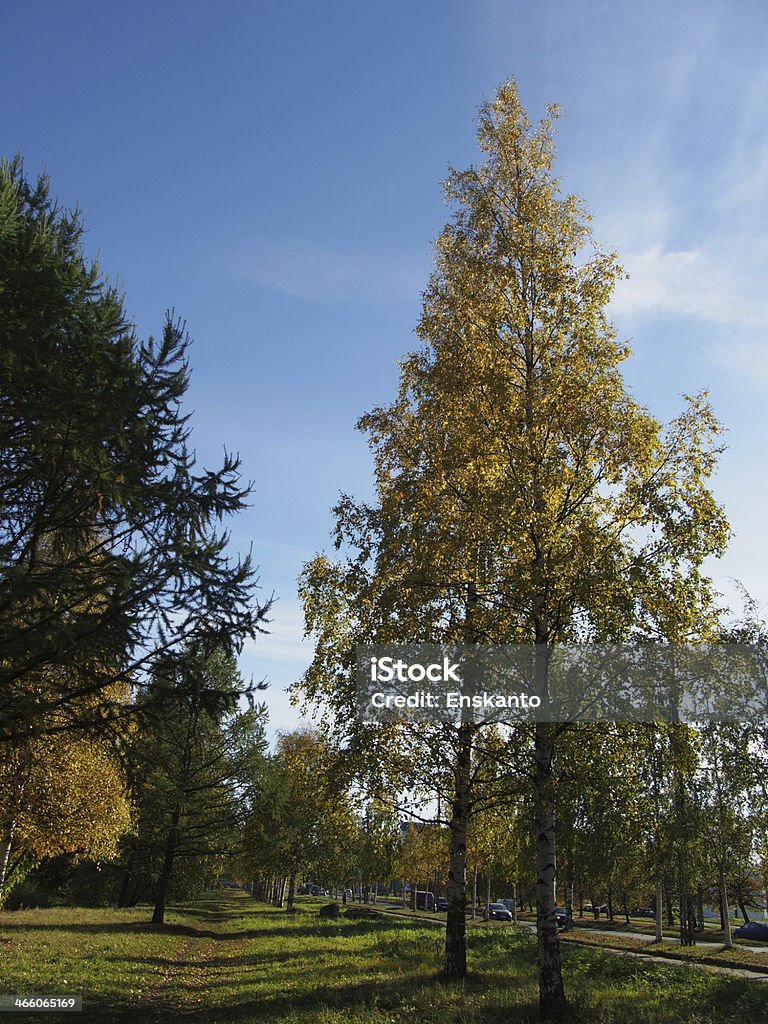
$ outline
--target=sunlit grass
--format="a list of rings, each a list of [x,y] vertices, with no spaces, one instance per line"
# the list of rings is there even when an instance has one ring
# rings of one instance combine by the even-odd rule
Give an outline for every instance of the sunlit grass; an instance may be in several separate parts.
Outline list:
[[[723,966],[754,968],[763,971],[768,971],[768,951],[756,953],[737,944],[730,950],[713,942],[707,935],[705,945],[683,946],[676,942],[655,943],[650,936],[644,939],[618,932],[595,933],[579,930],[561,933],[561,940],[607,948],[631,951],[641,951],[647,954]]]
[[[0,953],[5,992],[40,993],[83,992],[85,1011],[82,1015],[23,1015],[24,1022],[78,1021],[82,1024],[188,1020],[200,1024],[468,1024],[537,1021],[536,939],[527,929],[476,926],[469,931],[470,976],[462,982],[449,984],[439,979],[443,942],[442,929],[429,924],[389,917],[320,920],[316,902],[305,901],[292,916],[234,893],[172,910],[163,929],[148,924],[149,908],[125,910],[61,909],[0,914]],[[659,965],[566,942],[563,946],[564,973],[574,1021],[592,1024],[708,1024],[768,1018],[768,986],[711,975],[685,965]]]

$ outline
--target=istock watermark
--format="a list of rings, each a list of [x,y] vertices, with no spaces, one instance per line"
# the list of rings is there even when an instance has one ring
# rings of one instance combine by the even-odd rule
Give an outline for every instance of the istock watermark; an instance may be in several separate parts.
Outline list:
[[[561,645],[557,646],[404,644],[357,646],[357,715],[363,722],[462,722],[511,724],[522,721],[642,721],[697,722],[732,720],[765,720],[768,716],[768,651],[758,646],[742,644],[672,645]]]
[[[370,660],[371,664],[370,677],[372,682],[390,683],[396,680],[400,682],[421,682],[426,680],[434,683],[452,681],[456,683],[461,683],[461,679],[457,674],[459,667],[458,663],[451,664],[449,657],[443,656],[442,663],[437,662],[426,665],[416,662],[410,662],[403,659],[390,656],[377,657],[373,656]]]

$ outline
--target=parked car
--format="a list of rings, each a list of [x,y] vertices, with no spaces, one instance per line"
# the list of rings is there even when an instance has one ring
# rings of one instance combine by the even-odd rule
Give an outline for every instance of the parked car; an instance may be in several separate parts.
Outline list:
[[[417,910],[421,910],[434,911],[435,907],[435,899],[434,894],[430,891],[419,891],[417,890],[415,894],[415,904]]]
[[[344,891],[344,895],[348,901],[353,899],[353,893],[351,888],[346,888]]]
[[[630,910],[630,917],[651,918],[655,920],[656,914],[654,909],[648,908],[637,907]]]
[[[555,913],[557,927],[564,928],[566,924],[567,918],[567,911],[563,908],[556,908]]]
[[[448,910],[449,902],[446,897],[438,897],[437,902],[437,906],[436,908],[438,912],[445,912]]]
[[[753,921],[745,924],[733,930],[732,935],[738,938],[745,938],[755,940],[768,940],[768,925]]]
[[[507,899],[502,899],[500,902],[512,913],[513,917],[516,911],[516,903],[514,899],[509,898]]]
[[[491,903],[487,909],[488,919],[511,921],[513,920],[512,914],[506,906],[502,903]]]

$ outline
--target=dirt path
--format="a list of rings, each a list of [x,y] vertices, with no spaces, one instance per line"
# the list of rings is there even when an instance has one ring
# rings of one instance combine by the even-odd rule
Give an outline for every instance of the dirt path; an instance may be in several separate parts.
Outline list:
[[[177,1016],[183,1017],[205,1008],[207,991],[211,982],[211,968],[209,963],[219,950],[222,939],[218,934],[229,919],[229,911],[206,911],[200,922],[189,926],[190,933],[181,944],[172,958],[162,969],[155,984],[141,1001],[140,1009],[147,1013],[146,1021],[160,1020],[165,1021]],[[242,944],[242,940],[226,939],[227,954],[235,953]],[[229,910],[237,910],[237,899],[229,902]]]

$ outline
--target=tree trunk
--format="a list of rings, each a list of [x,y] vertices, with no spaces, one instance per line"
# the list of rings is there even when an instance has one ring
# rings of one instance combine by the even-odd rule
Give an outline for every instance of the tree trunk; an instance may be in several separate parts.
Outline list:
[[[663,939],[663,914],[664,910],[663,903],[663,881],[660,875],[656,882],[655,907],[656,914],[655,921],[655,941],[661,943]]]
[[[702,886],[698,884],[697,891],[696,904],[697,930],[700,932],[704,932],[705,928],[704,921],[704,895]]]
[[[9,861],[15,825],[15,817],[5,818],[0,839],[0,905],[2,905],[2,897],[4,893],[4,888]]]
[[[673,908],[672,893],[670,889],[665,890],[665,900],[668,926],[673,928],[675,924],[675,920]]]
[[[690,892],[687,900],[688,914],[688,931],[689,945],[695,945],[697,940],[696,936],[697,930],[697,922],[695,898]]]
[[[289,878],[287,905],[287,911],[291,912],[294,910],[295,888],[296,877],[297,871],[296,867],[292,867]]]
[[[472,909],[471,916],[474,921],[476,917],[476,913],[478,894],[478,872],[476,867],[473,873],[472,904]]]
[[[449,823],[450,845],[449,870],[447,888],[448,904],[443,975],[447,978],[463,978],[466,974],[466,880],[467,836],[470,814],[471,754],[472,726],[463,722],[458,729],[457,746],[454,776],[454,791],[452,803],[452,816]]]
[[[157,888],[155,904],[152,920],[152,924],[163,924],[167,899],[178,840],[178,828],[181,812],[181,804],[176,804],[173,813],[170,826],[166,840],[163,864]]]
[[[0,909],[8,893],[4,889],[16,869],[11,863],[10,858],[14,835],[18,819],[23,807],[23,799],[32,766],[32,757],[29,745],[24,743],[20,748],[14,744],[7,750],[10,760],[7,764],[12,767],[13,775],[10,790],[5,793],[3,810],[4,816],[0,833]],[[21,858],[17,856],[17,865]]]
[[[572,878],[570,878],[566,886],[566,894],[565,903],[566,917],[565,930],[570,932],[574,927],[573,913],[574,899],[574,884]]]
[[[131,905],[129,899],[129,894],[132,877],[132,869],[134,861],[134,854],[132,853],[128,859],[124,872],[117,904],[118,908],[125,908]]]
[[[680,884],[679,888],[680,904],[680,943],[684,946],[692,946],[696,944],[695,929],[695,915],[693,899],[687,889],[683,868],[681,866],[680,871]]]
[[[687,917],[687,895],[682,878],[682,874],[680,874],[680,882],[678,890],[679,898],[679,912],[680,916],[679,929],[680,944],[684,946],[688,944]]]
[[[733,948],[733,942],[728,905],[728,897],[724,865],[721,864],[719,874],[719,882],[721,914],[721,918],[724,941],[726,948]]]
[[[750,923],[750,919],[749,914],[743,899],[738,899],[738,906],[743,918],[745,924]]]
[[[549,723],[537,722],[535,728],[535,804],[536,826],[536,893],[540,1010],[543,1017],[558,1017],[563,1015],[566,1005],[562,978],[560,948],[556,920],[556,863],[552,760],[554,751],[552,727]]]

